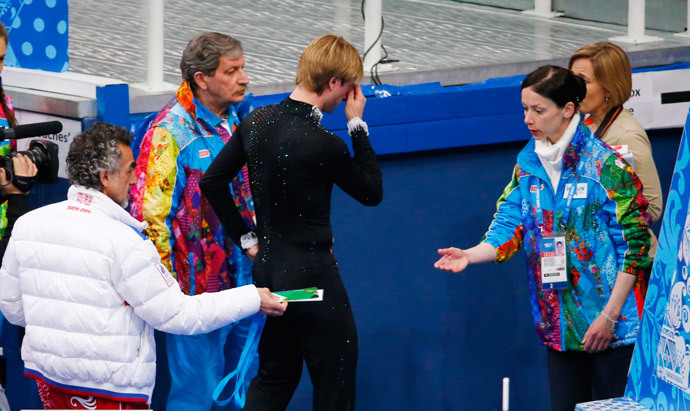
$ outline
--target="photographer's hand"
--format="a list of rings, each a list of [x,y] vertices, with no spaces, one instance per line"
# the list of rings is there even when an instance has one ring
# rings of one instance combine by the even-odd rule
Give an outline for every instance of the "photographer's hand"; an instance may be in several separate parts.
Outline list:
[[[36,166],[29,157],[23,154],[19,153],[13,159],[13,164],[16,176],[29,177],[33,177],[37,175],[38,170]]]
[[[38,170],[35,164],[31,161],[29,157],[19,153],[12,159],[14,171],[17,177],[31,178],[36,176]],[[3,195],[16,194],[25,194],[26,192],[21,190],[9,181],[8,178],[13,176],[6,176],[6,170],[0,167],[0,191]]]

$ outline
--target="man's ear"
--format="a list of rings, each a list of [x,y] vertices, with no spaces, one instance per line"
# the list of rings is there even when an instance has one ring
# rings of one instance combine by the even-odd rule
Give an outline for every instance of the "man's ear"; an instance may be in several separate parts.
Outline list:
[[[109,172],[105,170],[101,170],[99,175],[101,184],[104,188],[108,188],[110,184],[110,174]]]
[[[331,77],[328,84],[329,85],[329,89],[332,90],[336,87],[340,85],[341,81],[341,80],[335,77]]]
[[[200,89],[206,90],[207,86],[205,76],[201,71],[196,71],[193,76],[193,80],[196,84],[196,86]]]

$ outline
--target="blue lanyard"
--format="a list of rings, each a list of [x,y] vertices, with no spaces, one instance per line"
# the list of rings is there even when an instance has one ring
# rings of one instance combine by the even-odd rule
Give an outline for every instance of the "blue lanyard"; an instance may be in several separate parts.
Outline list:
[[[256,352],[265,321],[266,317],[256,312],[253,317],[251,325],[236,369],[223,378],[217,385],[213,392],[212,397],[215,403],[221,407],[232,401],[237,408],[243,408],[245,404],[245,397],[247,389],[246,385],[246,375],[250,367],[254,357],[254,353]],[[227,383],[235,376],[235,388],[232,395],[228,398],[224,400],[218,400]]]
[[[576,174],[573,182],[570,187],[566,204],[561,220],[561,227],[566,227],[571,209],[571,202],[577,190],[577,183],[582,172],[583,171],[585,162],[581,160],[578,165]],[[540,195],[542,183],[537,186],[536,193],[536,213],[537,225],[541,232],[543,232],[545,223],[543,217],[543,211],[541,205]]]

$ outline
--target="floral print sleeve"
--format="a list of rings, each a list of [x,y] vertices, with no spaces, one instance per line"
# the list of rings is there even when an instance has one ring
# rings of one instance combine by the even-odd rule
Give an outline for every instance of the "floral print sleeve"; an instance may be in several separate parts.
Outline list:
[[[179,153],[179,148],[172,134],[164,128],[158,127],[152,129],[150,152],[141,154],[137,166],[142,165],[138,173],[146,173],[138,178],[133,207],[138,211],[135,217],[139,217],[150,225],[144,230],[144,234],[154,242],[163,262],[170,271],[174,272],[172,265],[172,237],[171,211],[174,201],[173,196],[177,175],[177,157]]]
[[[610,155],[602,166],[601,177],[601,183],[614,205],[615,209],[611,210],[612,216],[609,225],[609,232],[619,251],[619,258],[618,265],[621,271],[637,276],[649,268],[650,262],[648,255],[650,244],[650,238],[648,230],[651,217],[647,212],[648,201],[642,194],[642,185],[639,179],[630,166],[615,155]]]
[[[519,186],[520,167],[516,165],[513,171],[513,175],[511,180],[505,188],[497,203],[497,211],[487,233],[486,233],[481,242],[487,242],[496,248],[497,254],[495,262],[500,263],[509,259],[520,249],[523,239],[522,210],[522,204]]]

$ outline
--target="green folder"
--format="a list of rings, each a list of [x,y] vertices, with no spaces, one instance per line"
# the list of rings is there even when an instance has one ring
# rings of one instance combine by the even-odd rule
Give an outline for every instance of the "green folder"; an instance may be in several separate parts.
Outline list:
[[[282,291],[273,292],[275,294],[284,297],[286,301],[300,301],[318,298],[318,291],[316,287],[311,288],[301,289],[294,290]]]

